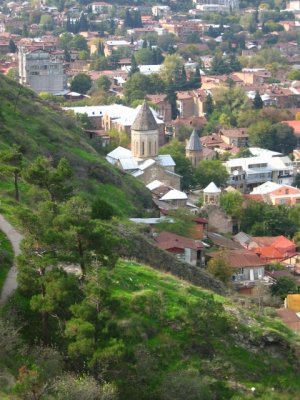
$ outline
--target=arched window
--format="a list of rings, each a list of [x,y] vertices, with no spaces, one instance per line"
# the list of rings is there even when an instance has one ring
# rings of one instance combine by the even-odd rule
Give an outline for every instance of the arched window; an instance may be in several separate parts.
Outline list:
[[[142,148],[141,155],[143,156],[145,152],[145,144],[146,143],[142,142]]]

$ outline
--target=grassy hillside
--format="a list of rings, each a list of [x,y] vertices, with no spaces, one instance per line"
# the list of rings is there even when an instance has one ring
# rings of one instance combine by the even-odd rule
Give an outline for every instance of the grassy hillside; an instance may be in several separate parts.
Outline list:
[[[121,173],[106,162],[88,142],[88,140],[77,126],[75,120],[64,114],[62,110],[43,101],[31,91],[0,74],[0,150],[15,144],[19,145],[28,161],[32,160],[39,155],[50,157],[56,162],[63,157],[67,158],[73,167],[75,173],[77,190],[83,190],[91,195],[96,194],[105,199],[110,199],[110,203],[114,206],[115,212],[120,215],[137,215],[137,212],[151,206],[151,200],[150,193],[135,179]],[[0,194],[13,194],[13,186],[10,180],[1,179],[0,186]],[[27,193],[30,187],[24,183],[21,187],[21,195],[24,201],[28,200]]]
[[[194,371],[208,386],[218,396],[213,398],[235,399],[247,398],[251,387],[256,387],[259,398],[285,399],[284,394],[290,399],[298,398],[300,388],[299,371],[299,361],[294,351],[294,346],[299,346],[299,338],[294,335],[276,319],[267,317],[257,317],[255,311],[242,309],[228,299],[188,284],[169,275],[156,272],[147,267],[127,262],[120,262],[113,274],[114,285],[112,295],[119,305],[115,315],[117,325],[123,328],[123,336],[127,350],[134,352],[140,346],[144,346],[152,361],[148,364],[157,371],[149,383],[153,391],[152,397],[149,393],[143,398],[154,398],[158,386],[169,379],[173,371]],[[123,398],[133,398],[136,390],[127,385],[125,385],[126,394]],[[270,391],[274,397],[263,397]],[[131,370],[133,366],[129,362],[126,367]],[[151,370],[144,373],[151,375]],[[237,392],[241,393],[242,397],[237,396]]]

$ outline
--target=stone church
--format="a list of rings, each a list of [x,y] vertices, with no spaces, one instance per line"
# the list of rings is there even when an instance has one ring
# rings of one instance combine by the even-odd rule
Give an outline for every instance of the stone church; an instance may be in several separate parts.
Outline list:
[[[180,175],[175,173],[175,163],[170,155],[158,155],[159,145],[159,128],[151,110],[145,100],[140,108],[136,117],[131,127],[131,150],[124,148],[120,146],[108,154],[106,158],[109,162],[140,180],[146,185],[156,180],[158,180],[166,185],[180,190]]]

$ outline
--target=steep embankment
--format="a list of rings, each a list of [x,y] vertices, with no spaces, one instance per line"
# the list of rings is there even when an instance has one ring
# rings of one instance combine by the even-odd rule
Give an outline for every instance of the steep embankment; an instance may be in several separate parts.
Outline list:
[[[110,202],[114,207],[116,213],[120,215],[136,215],[146,208],[151,208],[151,194],[135,179],[118,171],[106,162],[89,143],[87,139],[77,125],[75,120],[68,116],[58,107],[44,102],[33,92],[0,74],[0,150],[5,149],[15,144],[20,146],[26,161],[30,161],[40,155],[51,157],[55,162],[64,156],[74,168],[77,191],[83,190],[91,195],[96,194]],[[0,186],[0,194],[13,193],[13,186],[11,181],[1,179]],[[21,187],[21,195],[26,201],[26,193],[29,188],[24,183]]]

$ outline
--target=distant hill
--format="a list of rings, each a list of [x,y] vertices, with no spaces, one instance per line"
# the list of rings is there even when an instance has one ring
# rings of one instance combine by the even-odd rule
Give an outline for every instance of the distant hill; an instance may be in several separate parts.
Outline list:
[[[83,190],[91,195],[98,195],[112,204],[117,214],[123,216],[133,216],[140,215],[144,209],[152,208],[151,194],[142,184],[130,176],[115,169],[90,145],[80,128],[76,125],[76,121],[67,115],[58,107],[42,100],[32,91],[0,74],[0,150],[16,144],[20,146],[27,160],[31,161],[40,155],[51,157],[54,163],[64,156],[73,167],[76,178],[76,189],[79,191]],[[0,194],[12,192],[13,188],[9,181],[0,181]]]

